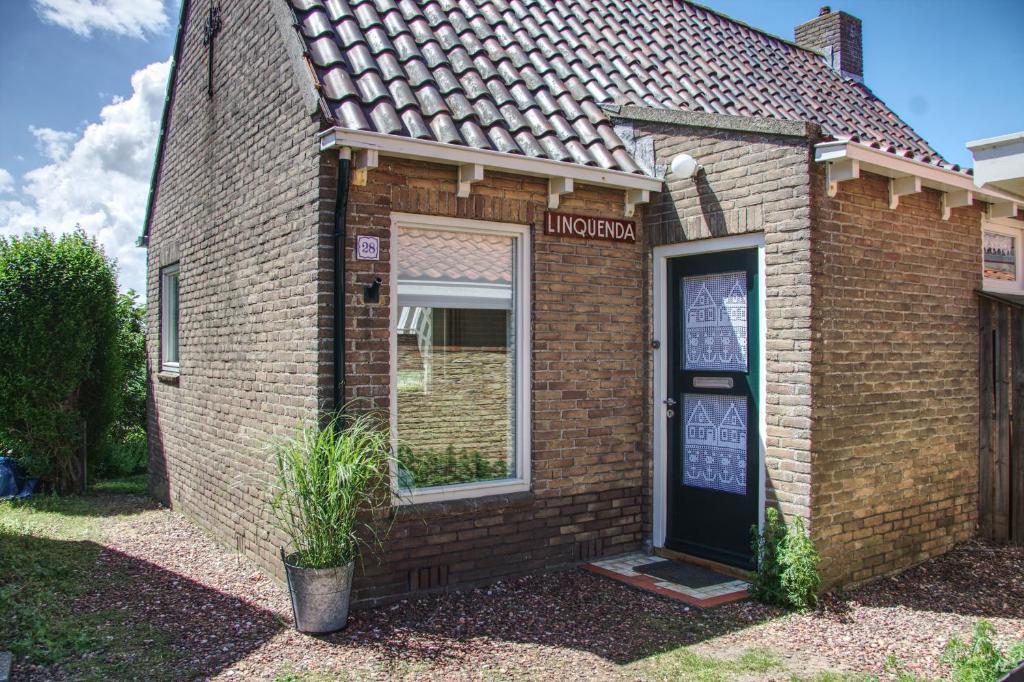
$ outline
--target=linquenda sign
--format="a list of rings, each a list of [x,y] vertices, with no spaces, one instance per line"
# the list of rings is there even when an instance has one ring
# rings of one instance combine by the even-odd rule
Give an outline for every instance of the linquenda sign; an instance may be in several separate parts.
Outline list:
[[[545,214],[544,233],[550,235],[633,243],[636,243],[636,221],[617,219],[610,219],[548,211]]]

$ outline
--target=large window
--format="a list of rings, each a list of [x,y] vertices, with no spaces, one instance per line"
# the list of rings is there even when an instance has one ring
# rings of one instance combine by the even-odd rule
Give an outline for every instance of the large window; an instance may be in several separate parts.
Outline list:
[[[161,314],[160,320],[161,324],[161,371],[177,373],[179,369],[179,342],[178,338],[179,322],[179,266],[176,264],[161,268],[160,308]]]
[[[394,425],[397,444],[397,483],[407,496],[417,501],[479,495],[528,489],[527,378],[527,231],[522,227],[408,216],[396,218],[396,246],[393,263],[397,274],[397,304],[394,311],[393,366],[395,398]]]

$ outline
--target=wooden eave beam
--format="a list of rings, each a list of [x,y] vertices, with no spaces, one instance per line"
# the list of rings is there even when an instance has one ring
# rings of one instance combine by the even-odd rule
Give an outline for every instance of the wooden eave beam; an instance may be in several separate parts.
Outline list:
[[[1007,202],[995,202],[989,204],[987,214],[988,218],[1015,218],[1018,210],[1018,202],[1009,201]]]
[[[480,164],[463,164],[458,167],[458,182],[457,195],[460,199],[470,197],[471,185],[484,179],[484,166]]]
[[[635,211],[637,205],[649,202],[649,190],[630,189],[625,192],[625,206],[624,215],[627,217],[634,217]]]
[[[860,178],[860,164],[858,160],[845,158],[834,161],[827,162],[826,167],[826,183],[827,195],[831,198],[837,195],[839,182]]]
[[[973,205],[973,192],[968,190],[958,190],[942,193],[942,220],[949,220],[951,217],[952,209],[960,207],[969,206]]]
[[[358,186],[365,186],[367,183],[369,170],[377,168],[379,163],[379,154],[377,150],[367,149],[358,149],[353,151],[352,160],[352,184]]]
[[[890,178],[889,183],[889,208],[893,210],[898,209],[900,197],[921,192],[922,186],[920,177],[914,176],[903,176],[896,178]]]
[[[572,178],[564,177],[550,177],[548,183],[548,208],[552,210],[558,209],[561,195],[571,193],[574,188],[574,182]]]

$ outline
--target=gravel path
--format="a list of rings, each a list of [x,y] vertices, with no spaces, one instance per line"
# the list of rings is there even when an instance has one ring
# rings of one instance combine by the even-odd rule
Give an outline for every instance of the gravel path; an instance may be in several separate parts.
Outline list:
[[[133,622],[155,624],[165,635],[175,670],[154,671],[154,678],[268,679],[297,672],[324,673],[324,679],[396,679],[437,680],[554,679],[562,680],[649,679],[661,676],[649,656],[692,643],[699,654],[732,659],[752,648],[766,648],[783,659],[788,673],[768,673],[760,679],[789,679],[790,672],[810,673],[822,669],[870,672],[881,676],[890,653],[913,672],[940,677],[938,659],[949,636],[965,634],[977,618],[989,618],[1002,637],[1024,638],[1024,552],[972,543],[898,576],[826,600],[824,608],[809,615],[790,615],[746,601],[701,612],[578,570],[505,581],[485,589],[434,596],[354,613],[347,630],[324,639],[305,636],[293,631],[287,594],[264,574],[221,548],[175,512],[151,509],[105,521],[106,540],[99,570],[129,576],[114,589],[109,584],[87,594],[80,608],[96,604],[123,609]],[[58,669],[27,670],[29,680],[61,678]]]

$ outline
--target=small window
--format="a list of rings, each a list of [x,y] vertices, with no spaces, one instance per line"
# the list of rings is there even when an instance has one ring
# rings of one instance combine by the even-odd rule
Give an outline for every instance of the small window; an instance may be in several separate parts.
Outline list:
[[[179,372],[179,267],[177,263],[166,267],[161,270],[161,370],[167,372]]]
[[[398,445],[396,478],[398,486],[418,502],[528,489],[527,366],[527,233],[519,227],[450,221],[459,225],[400,225],[397,229],[397,308],[394,312],[393,370],[396,405],[394,425]]]
[[[983,288],[986,290],[1009,293],[1024,293],[1024,265],[1021,261],[1021,229],[1020,221],[1009,221],[986,218],[983,222],[982,233],[982,254]]]

